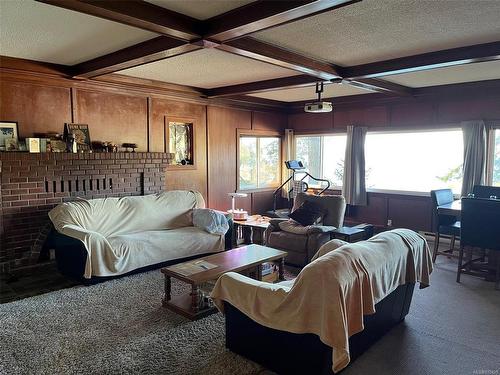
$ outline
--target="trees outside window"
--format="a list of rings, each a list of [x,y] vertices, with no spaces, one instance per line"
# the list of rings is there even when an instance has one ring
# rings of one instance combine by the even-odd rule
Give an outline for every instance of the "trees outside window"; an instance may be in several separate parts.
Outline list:
[[[500,129],[496,129],[495,131],[495,135],[494,142],[495,146],[493,152],[494,152],[493,161],[493,185],[498,186],[500,186]]]
[[[332,188],[340,188],[342,185],[344,166],[344,160],[347,136],[344,134],[336,134],[332,135],[310,136],[296,136],[296,159],[302,161],[304,165],[310,174],[315,177],[330,180]],[[313,187],[320,187],[317,181],[307,179],[304,181]]]
[[[244,190],[277,187],[280,185],[281,153],[281,139],[278,137],[256,136],[245,136],[240,136],[239,145],[239,189]]]

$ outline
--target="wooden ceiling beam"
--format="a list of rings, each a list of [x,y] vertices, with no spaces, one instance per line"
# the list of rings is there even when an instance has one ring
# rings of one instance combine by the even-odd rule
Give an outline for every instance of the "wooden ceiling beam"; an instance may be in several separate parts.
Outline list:
[[[235,40],[216,46],[217,49],[260,61],[268,63],[314,76],[320,79],[325,80],[335,79],[340,77],[339,68],[331,64],[318,61],[264,42],[248,37]]]
[[[382,93],[388,93],[397,94],[403,96],[409,96],[415,94],[412,88],[394,83],[377,79],[369,78],[362,78],[364,79],[348,80],[343,79],[342,84],[348,84],[352,86],[371,91]]]
[[[344,74],[344,78],[354,79],[363,78],[374,78],[383,77],[389,75],[414,72],[444,67],[496,60],[500,60],[500,41],[495,42],[451,49],[427,53],[382,61],[348,67],[343,70]]]
[[[187,16],[141,0],[36,0],[39,2],[102,18],[157,33],[186,41],[200,38],[199,31],[201,26],[199,21],[193,18]]]
[[[72,75],[76,78],[89,78],[111,73],[136,66],[156,61],[194,51],[203,48],[199,45],[186,43],[166,36],[160,36],[144,42],[114,52],[91,60],[80,63],[71,67]]]
[[[309,75],[298,75],[294,76],[280,78],[260,81],[259,81],[216,88],[204,90],[205,95],[210,98],[232,96],[239,96],[247,94],[275,90],[279,88],[292,88],[310,86],[314,86],[316,82],[321,81],[317,78]]]
[[[224,42],[245,36],[266,29],[302,19],[308,17],[361,1],[362,0],[323,0],[277,1],[259,0],[212,18],[204,22],[203,29],[204,38],[210,39],[219,42]]]

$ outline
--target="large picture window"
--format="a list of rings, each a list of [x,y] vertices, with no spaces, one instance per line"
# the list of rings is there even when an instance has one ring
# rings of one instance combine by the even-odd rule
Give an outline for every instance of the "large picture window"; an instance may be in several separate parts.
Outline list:
[[[500,129],[496,129],[494,135],[493,166],[493,172],[492,176],[493,178],[493,185],[496,186],[500,186]]]
[[[296,159],[302,161],[304,165],[311,175],[318,178],[327,179],[332,183],[331,188],[338,188],[342,186],[346,141],[347,138],[345,134],[334,134],[336,135],[306,136],[296,136]],[[313,181],[306,181],[310,186],[314,187],[317,182]]]
[[[243,190],[271,188],[280,186],[281,166],[281,139],[277,136],[261,136],[241,135],[239,139],[239,190]]]
[[[418,131],[404,132],[376,132],[367,134],[365,145],[366,171],[366,184],[367,188],[402,191],[427,192],[434,189],[445,188],[450,188],[456,193],[460,193],[462,183],[463,141],[462,131],[457,129],[449,130]]]

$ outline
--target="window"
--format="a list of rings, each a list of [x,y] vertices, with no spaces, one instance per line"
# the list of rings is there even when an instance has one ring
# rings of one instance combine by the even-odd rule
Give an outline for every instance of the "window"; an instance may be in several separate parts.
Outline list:
[[[280,185],[281,167],[280,159],[281,151],[281,138],[273,136],[258,136],[240,135],[239,152],[239,189],[241,190],[277,187]]]
[[[493,169],[493,185],[496,186],[500,186],[500,129],[496,129],[495,131],[494,138],[494,144]]]
[[[327,179],[332,183],[331,187],[341,187],[343,178],[344,161],[347,136],[344,134],[337,135],[307,136],[296,136],[296,159],[302,161],[309,173],[313,176],[318,178]],[[305,180],[311,186],[319,186],[317,182]]]
[[[463,141],[462,131],[458,129],[451,130],[427,131],[367,133],[365,148],[366,170],[366,188],[372,188],[388,190],[424,192],[440,188],[450,188],[456,193],[460,193],[462,183]]]

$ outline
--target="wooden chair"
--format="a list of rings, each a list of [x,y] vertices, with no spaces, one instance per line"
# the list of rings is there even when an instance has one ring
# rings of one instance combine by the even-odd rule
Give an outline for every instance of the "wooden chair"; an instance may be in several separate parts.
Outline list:
[[[461,243],[458,263],[457,282],[460,282],[460,277],[462,273],[489,278],[494,277],[496,289],[500,289],[500,200],[494,199],[470,198],[462,198],[461,231],[460,237]],[[484,257],[473,259],[472,251],[476,248],[484,249],[488,250],[488,261],[484,263]],[[465,250],[468,250],[468,259],[464,264],[463,260]]]
[[[434,225],[435,239],[433,255],[433,262],[435,262],[437,255],[444,255],[451,256],[454,250],[456,237],[460,236],[460,223],[455,216],[445,215],[439,215],[437,210],[438,206],[450,203],[454,201],[453,191],[450,189],[431,190],[431,197],[434,207]],[[449,250],[442,252],[439,251],[439,243],[441,235],[446,235],[451,236],[451,241]]]

